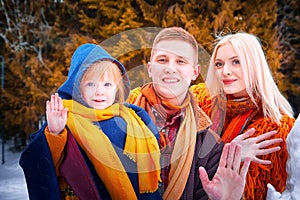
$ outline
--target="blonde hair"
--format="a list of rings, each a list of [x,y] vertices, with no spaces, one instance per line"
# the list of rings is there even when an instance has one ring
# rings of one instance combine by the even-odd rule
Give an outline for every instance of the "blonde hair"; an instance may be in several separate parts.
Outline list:
[[[280,92],[273,78],[265,56],[259,39],[254,35],[240,32],[240,33],[226,35],[222,38],[220,40],[215,47],[211,58],[206,81],[207,86],[212,97],[219,95],[224,95],[223,87],[220,82],[217,81],[216,70],[215,64],[214,64],[217,52],[220,47],[226,44],[231,44],[239,59],[244,76],[244,80],[246,87],[246,91],[251,99],[255,104],[254,96],[261,98],[264,116],[270,118],[274,121],[279,124],[283,113],[293,118],[293,111],[291,106],[284,96]]]
[[[124,87],[124,83],[122,77],[121,71],[117,65],[117,63],[113,62],[110,60],[101,60],[92,64],[91,64],[85,72],[82,78],[81,83],[88,77],[91,78],[91,77],[96,80],[101,80],[104,78],[104,74],[108,74],[113,82],[117,84],[117,89],[115,99],[115,103],[124,103],[125,101]]]
[[[186,42],[190,44],[194,50],[195,54],[194,55],[194,63],[192,64],[197,65],[198,63],[198,45],[193,35],[192,35],[181,27],[168,27],[170,28],[165,28],[160,31],[156,36],[153,42],[150,61],[152,59],[153,51],[158,43],[162,41],[175,40],[180,40]]]

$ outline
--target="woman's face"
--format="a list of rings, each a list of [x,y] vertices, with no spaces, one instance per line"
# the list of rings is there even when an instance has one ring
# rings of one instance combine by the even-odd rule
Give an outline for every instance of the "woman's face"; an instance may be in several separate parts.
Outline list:
[[[214,62],[215,67],[218,80],[222,85],[223,89],[226,94],[230,94],[237,98],[247,96],[246,87],[244,79],[243,71],[241,66],[239,58],[235,52],[231,44],[227,43],[227,44],[223,45],[218,48]]]

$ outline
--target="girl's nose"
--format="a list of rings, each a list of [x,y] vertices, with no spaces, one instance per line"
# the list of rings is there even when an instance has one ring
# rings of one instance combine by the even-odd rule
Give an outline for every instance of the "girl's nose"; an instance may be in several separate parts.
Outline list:
[[[95,94],[98,95],[103,95],[104,93],[104,87],[102,87],[102,86],[98,84],[96,88],[95,89]]]

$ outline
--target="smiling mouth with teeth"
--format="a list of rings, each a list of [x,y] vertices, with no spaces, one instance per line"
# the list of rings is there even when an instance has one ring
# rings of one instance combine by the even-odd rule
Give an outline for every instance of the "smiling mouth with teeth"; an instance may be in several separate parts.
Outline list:
[[[180,81],[177,79],[164,78],[163,80],[162,78],[163,82],[170,83],[176,83]]]

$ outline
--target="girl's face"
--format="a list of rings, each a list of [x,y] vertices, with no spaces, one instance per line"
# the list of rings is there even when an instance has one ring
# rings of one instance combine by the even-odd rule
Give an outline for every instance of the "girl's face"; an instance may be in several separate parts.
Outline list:
[[[191,81],[196,79],[198,75],[199,70],[198,66],[194,66],[194,50],[190,44],[186,42],[179,40],[170,40],[166,41],[162,41],[157,44],[152,54],[151,62],[148,63],[148,71],[149,75],[152,79],[156,92],[162,99],[169,101],[177,105],[182,103],[185,98],[189,88]]]
[[[117,89],[117,83],[111,78],[109,73],[105,72],[101,78],[98,77],[100,76],[96,73],[91,72],[87,71],[84,76],[81,83],[80,88],[83,99],[90,107],[101,110],[106,108],[110,106],[114,103],[116,95]]]
[[[223,45],[218,48],[214,62],[216,70],[217,77],[219,82],[221,83],[225,93],[230,94],[237,98],[247,96],[246,87],[244,80],[243,70],[242,69],[239,58],[235,52],[231,44],[227,43],[227,44]]]

